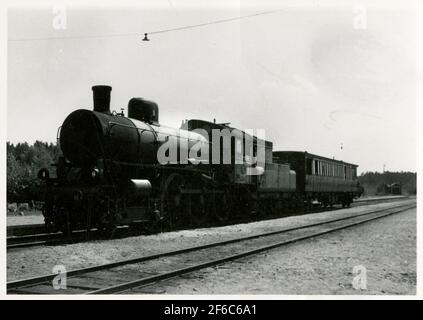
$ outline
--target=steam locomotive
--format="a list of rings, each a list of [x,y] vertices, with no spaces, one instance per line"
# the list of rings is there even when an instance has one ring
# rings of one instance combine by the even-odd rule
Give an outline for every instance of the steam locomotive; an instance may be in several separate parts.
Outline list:
[[[140,98],[131,98],[128,104],[128,116],[110,110],[111,86],[92,86],[94,110],[79,109],[68,115],[60,129],[58,137],[63,156],[55,164],[55,174],[51,174],[45,167],[37,174],[44,184],[44,202],[43,213],[47,230],[68,233],[73,230],[97,228],[111,233],[118,225],[139,223],[153,230],[165,230],[202,225],[208,221],[224,222],[229,219],[246,218],[257,219],[277,213],[310,208],[315,205],[330,206],[337,204],[347,206],[364,191],[357,181],[357,165],[302,152],[273,151],[273,143],[232,127],[227,123],[219,123],[200,120],[189,120],[179,129],[167,127],[159,123],[159,110],[156,103]],[[225,131],[231,132],[229,143],[215,143],[223,139],[214,140],[213,133]],[[163,147],[171,142],[175,148],[173,160],[166,163],[159,161],[159,155],[169,158],[171,150]],[[265,157],[261,164],[253,160],[258,158],[260,149]],[[212,155],[229,161],[213,161]]]

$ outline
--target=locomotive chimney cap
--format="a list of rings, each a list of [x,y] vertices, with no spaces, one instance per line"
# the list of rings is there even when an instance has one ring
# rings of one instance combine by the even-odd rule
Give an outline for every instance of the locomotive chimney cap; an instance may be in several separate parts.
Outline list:
[[[107,85],[94,85],[96,86],[92,86],[93,96],[94,107],[94,111],[106,113],[110,113],[110,92],[112,91],[112,87]]]
[[[112,91],[112,87],[108,85],[96,85],[92,86],[92,88],[93,92],[95,90],[99,90]]]

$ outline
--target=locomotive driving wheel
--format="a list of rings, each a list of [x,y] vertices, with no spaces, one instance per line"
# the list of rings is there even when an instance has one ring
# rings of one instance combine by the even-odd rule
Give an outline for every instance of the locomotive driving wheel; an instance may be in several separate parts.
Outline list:
[[[110,239],[113,238],[117,226],[116,223],[116,214],[118,210],[117,203],[110,198],[106,197],[97,197],[96,200],[96,205],[95,210],[97,217],[96,226],[99,233],[101,237]],[[89,212],[90,218],[93,212]]]
[[[223,194],[216,199],[217,203],[218,203],[217,208],[214,213],[215,218],[219,223],[223,223],[227,222],[232,215],[233,213],[233,209],[234,201],[231,189],[229,188],[225,188]]]
[[[162,191],[160,199],[160,209],[162,220],[162,229],[168,230],[172,230],[180,228],[190,224],[191,222],[191,218],[189,213],[186,209],[184,195],[181,193],[185,186],[185,180],[183,176],[177,173],[173,173],[168,176],[163,185]]]

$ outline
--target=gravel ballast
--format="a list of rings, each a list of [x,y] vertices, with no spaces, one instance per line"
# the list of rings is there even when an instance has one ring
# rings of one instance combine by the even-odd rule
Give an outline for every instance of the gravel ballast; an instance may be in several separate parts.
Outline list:
[[[405,212],[317,238],[303,241],[240,260],[165,281],[153,287],[138,288],[129,293],[196,294],[244,294],[325,295],[416,295],[416,209]],[[355,277],[365,274],[367,279],[365,287],[353,283]]]
[[[307,290],[303,289],[308,287],[297,283],[319,279],[320,284],[327,278],[334,279],[332,273],[336,266],[328,269],[326,265],[332,266],[346,258],[354,265],[343,266],[342,274],[349,279],[355,263],[351,254],[363,246],[367,251],[362,254],[368,260],[381,263],[391,275],[384,278],[388,284],[398,277],[402,280],[409,279],[409,287],[400,289],[396,287],[398,292],[385,286],[379,290],[368,289],[365,293],[412,293],[415,287],[415,210],[413,215],[404,213],[375,222],[370,223],[373,227],[362,234],[358,232],[352,233],[362,235],[356,239],[344,239],[346,233],[354,229],[340,232],[335,240],[323,243],[317,248],[307,247],[334,235],[330,235],[312,241],[295,244],[288,247],[298,246],[297,250],[280,249],[283,254],[279,259],[274,253],[254,256],[251,261],[263,261],[263,257],[274,258],[279,269],[272,268],[272,261],[268,261],[262,268],[258,265],[253,268],[250,280],[263,285],[263,288],[252,287],[248,285],[248,269],[243,269],[250,264],[236,264],[235,273],[231,274],[225,267],[218,267],[211,278],[217,277],[215,287],[213,281],[197,284],[190,282],[188,286],[181,284],[161,290],[167,293],[283,293],[287,294],[306,293],[342,293],[357,294],[356,290],[351,288],[351,281],[340,282],[342,285]],[[94,241],[69,245],[49,246],[15,250],[8,252],[7,266],[7,276],[9,281],[51,273],[54,265],[63,265],[69,270],[127,259],[171,250],[244,236],[322,220],[330,217],[334,218],[366,211],[370,209],[387,207],[394,205],[385,203],[373,205],[300,216],[295,216],[277,219],[215,228],[188,230],[105,241]],[[402,255],[407,255],[402,276],[390,269],[388,261],[396,261],[390,258],[384,258],[384,254],[389,257],[395,253],[398,258]],[[288,286],[283,286],[279,283],[276,289],[270,285],[276,285],[274,279],[265,273],[272,272],[280,278],[292,283]],[[376,240],[386,239],[387,245],[391,242],[399,244],[378,254],[380,245]],[[395,222],[387,223],[388,231],[376,226],[404,216],[414,216],[414,221],[410,218],[400,223]],[[379,269],[379,265],[367,263],[368,276],[370,284],[372,267]],[[323,265],[310,267],[307,257]],[[222,274],[221,270],[226,270],[227,281],[218,280]],[[360,237],[364,239],[370,236],[377,238],[360,241]],[[354,228],[356,230],[367,228],[367,225]],[[315,277],[316,270],[324,270],[318,272],[319,276]],[[242,265],[242,272],[237,268]],[[239,280],[240,276],[247,277]],[[394,203],[397,205],[405,201]],[[257,281],[259,274],[261,278]],[[223,284],[228,283],[229,287]],[[402,227],[402,231],[397,229]]]

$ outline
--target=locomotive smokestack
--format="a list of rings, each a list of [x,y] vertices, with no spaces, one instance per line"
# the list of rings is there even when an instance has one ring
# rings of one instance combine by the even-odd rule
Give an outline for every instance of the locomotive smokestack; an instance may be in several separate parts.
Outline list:
[[[106,113],[110,113],[110,93],[112,89],[112,87],[111,86],[101,85],[97,85],[92,87],[93,94],[94,110],[94,111]]]

